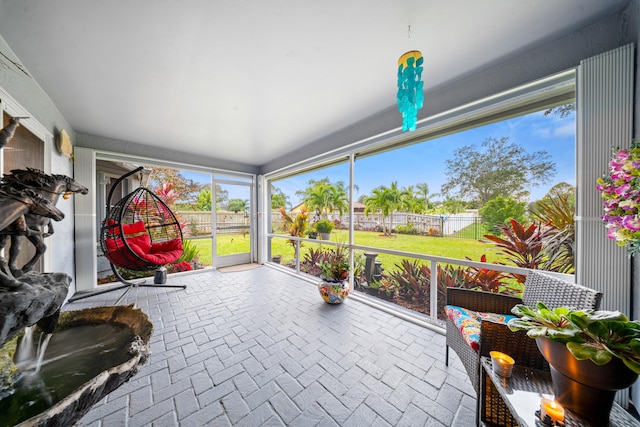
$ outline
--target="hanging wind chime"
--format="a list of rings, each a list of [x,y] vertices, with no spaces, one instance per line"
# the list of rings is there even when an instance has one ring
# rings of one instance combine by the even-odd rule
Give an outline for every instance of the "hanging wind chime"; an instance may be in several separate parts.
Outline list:
[[[398,61],[398,79],[397,83],[398,89],[397,96],[398,108],[403,118],[402,131],[415,131],[417,124],[417,113],[423,106],[424,102],[423,87],[424,83],[421,78],[422,70],[423,58],[420,51],[415,50],[407,52],[400,57]]]

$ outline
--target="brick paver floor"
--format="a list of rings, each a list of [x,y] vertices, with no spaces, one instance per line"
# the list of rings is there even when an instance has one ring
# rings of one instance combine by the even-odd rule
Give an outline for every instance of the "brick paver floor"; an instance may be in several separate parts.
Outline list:
[[[187,289],[134,288],[120,304],[134,303],[149,315],[154,324],[150,359],[138,374],[95,406],[78,425],[95,427],[136,426],[454,426],[467,427],[474,425],[476,396],[454,353],[449,368],[444,365],[445,336],[352,299],[339,306],[324,304],[313,284],[273,268],[263,266],[257,269],[224,274],[214,270],[168,277],[171,284],[187,284]],[[118,291],[67,304],[65,310],[113,304],[122,291]]]

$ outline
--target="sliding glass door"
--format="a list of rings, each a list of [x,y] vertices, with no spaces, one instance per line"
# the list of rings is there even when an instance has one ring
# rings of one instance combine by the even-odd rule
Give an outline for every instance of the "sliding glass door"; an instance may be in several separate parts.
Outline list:
[[[252,182],[220,176],[215,176],[214,181],[216,208],[214,214],[216,227],[214,237],[215,257],[214,266],[221,267],[251,262],[253,250],[253,227],[252,223],[253,211]]]

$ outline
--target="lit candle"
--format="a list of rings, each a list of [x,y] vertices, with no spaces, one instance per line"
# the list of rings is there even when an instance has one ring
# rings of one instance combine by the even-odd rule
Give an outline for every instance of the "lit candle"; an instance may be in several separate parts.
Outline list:
[[[550,420],[552,423],[560,422],[560,423],[564,422],[564,410],[562,406],[554,400],[543,398],[542,397],[541,404],[540,419],[544,423]],[[549,420],[545,420],[548,416]]]
[[[504,353],[496,351],[491,351],[490,354],[492,361],[492,367],[494,372],[499,375],[505,377],[510,377],[512,372],[513,367],[515,362],[512,357]]]

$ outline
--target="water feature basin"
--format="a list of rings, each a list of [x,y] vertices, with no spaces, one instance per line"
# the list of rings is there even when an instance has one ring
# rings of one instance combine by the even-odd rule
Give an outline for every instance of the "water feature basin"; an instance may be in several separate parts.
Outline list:
[[[72,425],[84,415],[92,406],[133,376],[147,360],[150,353],[148,345],[153,327],[147,315],[132,306],[105,306],[61,313],[58,324],[47,344],[38,332],[34,334],[31,344],[27,333],[22,335],[14,359],[20,373],[15,379],[11,392],[0,395],[0,425],[41,426]],[[44,349],[46,343],[46,349],[39,364],[38,347]]]

